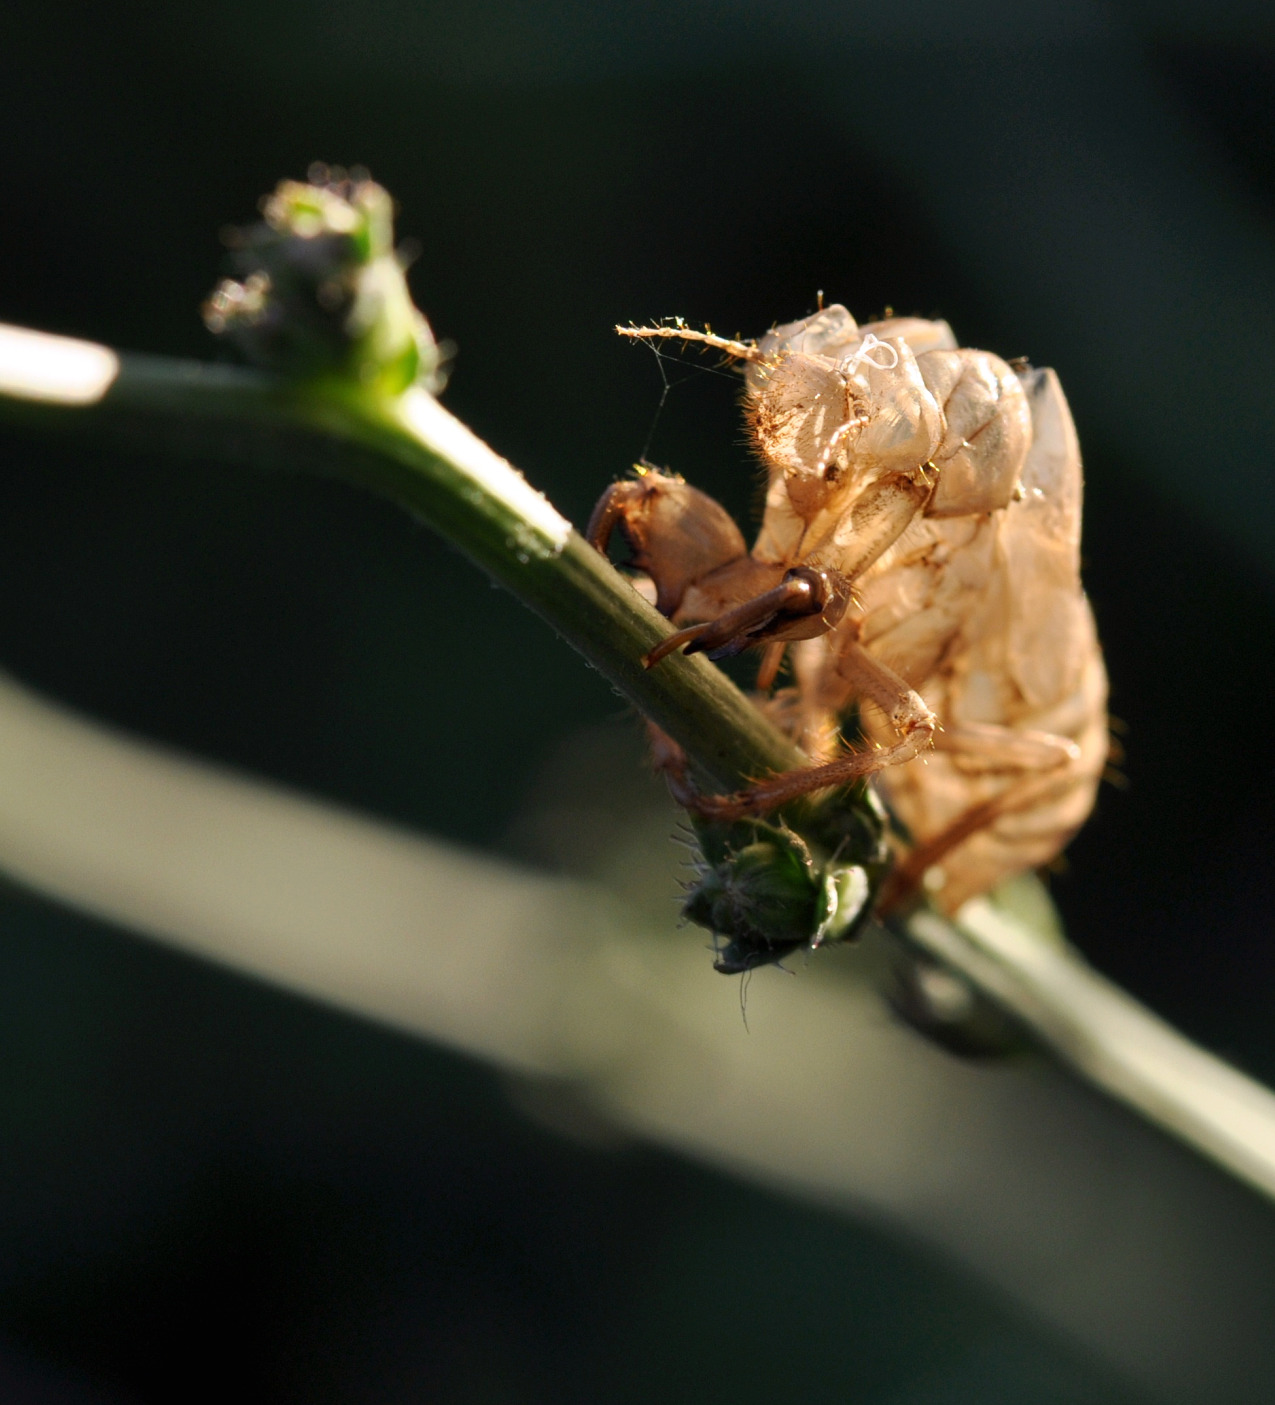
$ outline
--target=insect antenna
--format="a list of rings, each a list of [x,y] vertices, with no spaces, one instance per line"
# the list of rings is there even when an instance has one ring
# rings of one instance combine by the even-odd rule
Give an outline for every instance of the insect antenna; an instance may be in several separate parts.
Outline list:
[[[616,325],[615,330],[621,336],[637,340],[675,339],[687,343],[695,343],[709,346],[723,351],[734,359],[761,362],[769,359],[754,343],[720,337],[708,330],[702,332],[691,329],[679,320],[672,325],[653,327],[624,326]]]

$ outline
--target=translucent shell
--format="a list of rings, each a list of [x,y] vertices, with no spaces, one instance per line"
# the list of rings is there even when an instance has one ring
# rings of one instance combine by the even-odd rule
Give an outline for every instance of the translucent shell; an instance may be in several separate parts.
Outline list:
[[[745,408],[755,449],[768,474],[764,517],[751,553],[719,506],[678,480],[657,474],[612,486],[601,502],[589,535],[602,546],[612,521],[622,523],[638,564],[656,580],[661,609],[684,628],[651,657],[678,647],[709,650],[719,658],[762,643],[770,648],[761,686],[768,689],[786,649],[797,686],[767,708],[804,746],[812,767],[765,779],[731,797],[700,797],[698,813],[730,821],[781,806],[797,796],[874,773],[903,837],[897,878],[903,890],[922,886],[947,911],[1016,872],[1051,861],[1088,815],[1108,756],[1105,670],[1079,571],[1082,483],[1079,447],[1065,398],[1052,370],[1016,371],[992,353],[959,347],[946,323],[894,317],[860,327],[845,308],[835,304],[806,319],[776,327],[755,345],[673,327],[629,329],[629,335],[697,340],[745,363]],[[848,754],[837,731],[855,708],[869,748]],[[805,602],[808,577],[837,608]]]

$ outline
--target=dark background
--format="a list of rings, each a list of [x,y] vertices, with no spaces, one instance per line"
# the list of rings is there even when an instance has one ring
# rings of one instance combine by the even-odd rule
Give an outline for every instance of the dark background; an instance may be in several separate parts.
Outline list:
[[[1052,887],[1072,935],[1095,963],[1193,1036],[1266,1078],[1275,1077],[1270,695],[1275,539],[1270,449],[1275,191],[1275,35],[1257,6],[1038,8],[695,5],[233,3],[188,6],[11,4],[0,23],[0,127],[5,139],[0,318],[146,351],[211,356],[196,308],[221,269],[217,230],[315,158],[367,165],[400,201],[400,231],[422,243],[412,285],[438,332],[459,348],[446,402],[579,523],[603,485],[646,450],[747,514],[754,491],[731,384],[692,361],[666,396],[656,360],[610,336],[613,323],[676,314],[748,335],[811,310],[820,289],[864,319],[885,309],[948,317],[962,341],[1056,366],[1071,397],[1088,462],[1087,571],[1127,745],[1127,790],[1108,789]],[[171,955],[16,890],[0,893],[0,1397],[20,1401],[300,1400],[317,1402],[638,1400],[1115,1401],[1134,1397],[1003,1301],[906,1246],[644,1149],[584,1149],[521,1121],[492,1075],[447,1055]],[[396,509],[332,482],[5,439],[0,440],[0,666],[97,717],[421,829],[501,849],[548,753],[581,726],[627,724],[613,695],[549,631]]]

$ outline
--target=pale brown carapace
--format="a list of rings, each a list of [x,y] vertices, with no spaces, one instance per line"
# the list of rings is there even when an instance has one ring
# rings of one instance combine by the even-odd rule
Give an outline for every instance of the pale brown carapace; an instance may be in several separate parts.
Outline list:
[[[725,509],[678,477],[649,469],[611,487],[596,507],[588,534],[601,550],[618,525],[633,550],[633,564],[653,580],[659,609],[681,628],[647,657],[650,665],[680,646],[718,658],[763,647],[759,686],[768,695],[784,651],[796,686],[761,702],[811,756],[811,767],[769,778],[731,797],[690,796],[694,809],[725,820],[765,812],[797,796],[873,773],[906,841],[892,882],[895,896],[922,886],[948,912],[1012,874],[1051,861],[1088,816],[1108,754],[1105,670],[1079,573],[1082,482],[1079,449],[1066,400],[1052,370],[1015,370],[993,354],[959,348],[946,323],[898,317],[861,327],[836,304],[749,344],[689,331],[683,326],[619,329],[629,336],[706,342],[745,364],[747,418],[768,482],[764,519],[752,552]],[[866,746],[847,752],[840,739],[839,720],[857,703]]]

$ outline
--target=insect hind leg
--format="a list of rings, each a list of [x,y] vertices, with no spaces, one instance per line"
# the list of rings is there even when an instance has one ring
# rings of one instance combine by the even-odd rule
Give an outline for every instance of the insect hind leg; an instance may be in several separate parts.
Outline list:
[[[859,645],[847,642],[843,647],[838,671],[854,683],[859,694],[880,705],[886,712],[899,738],[895,745],[872,751],[851,752],[830,762],[781,773],[727,796],[695,795],[682,803],[703,817],[727,822],[762,814],[816,791],[847,785],[876,772],[914,760],[932,744],[938,721],[924,700],[888,667],[866,653]]]

